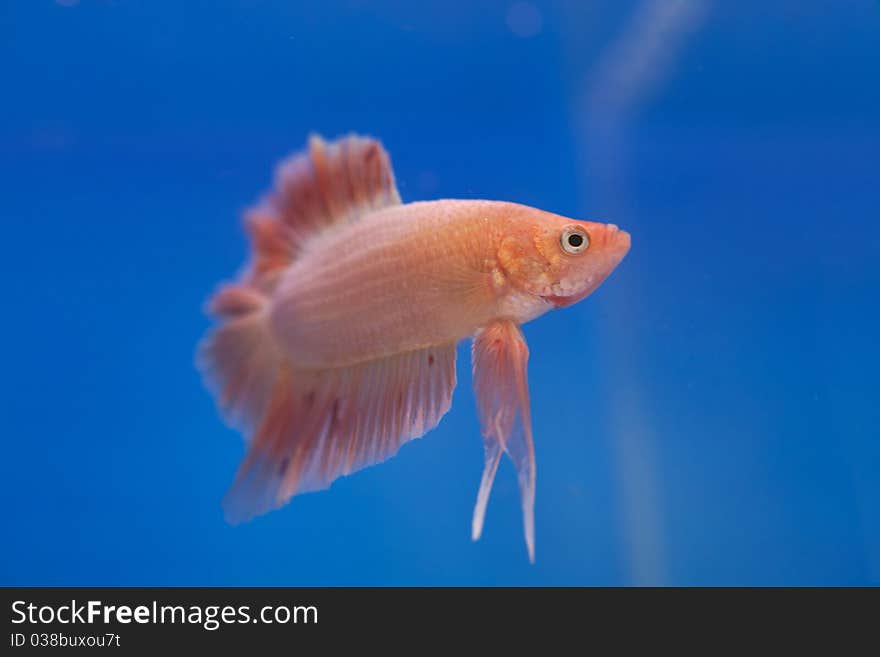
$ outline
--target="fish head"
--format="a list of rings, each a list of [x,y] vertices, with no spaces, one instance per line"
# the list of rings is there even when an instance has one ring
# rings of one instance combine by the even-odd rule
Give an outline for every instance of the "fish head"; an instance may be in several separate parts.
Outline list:
[[[500,246],[498,260],[514,286],[532,295],[537,296],[557,307],[569,306],[583,299],[597,289],[622,260],[630,249],[630,234],[613,224],[575,220],[534,209],[529,208],[509,222]]]

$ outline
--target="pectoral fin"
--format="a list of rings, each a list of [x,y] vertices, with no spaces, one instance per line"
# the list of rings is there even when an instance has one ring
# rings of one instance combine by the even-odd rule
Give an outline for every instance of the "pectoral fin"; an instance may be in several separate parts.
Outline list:
[[[507,453],[516,467],[521,495],[525,538],[530,561],[534,563],[534,528],[535,458],[531,427],[527,374],[528,348],[519,327],[509,320],[498,320],[483,329],[475,336],[472,353],[474,385],[484,441],[485,465],[472,521],[472,537],[474,541],[480,538],[489,496],[502,451]]]

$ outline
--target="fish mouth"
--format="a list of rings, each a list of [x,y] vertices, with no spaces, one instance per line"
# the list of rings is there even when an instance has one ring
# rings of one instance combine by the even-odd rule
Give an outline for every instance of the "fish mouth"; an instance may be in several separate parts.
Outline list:
[[[582,290],[571,295],[542,295],[542,299],[558,308],[570,306],[584,299],[597,289],[617,267],[630,250],[631,242],[631,236],[627,231],[619,229],[615,224],[607,224],[606,244],[608,244],[610,248],[605,256],[605,262],[600,268],[598,276]]]
[[[541,298],[548,303],[553,304],[554,307],[559,308],[564,308],[574,303],[575,299],[572,297],[560,297],[549,295],[541,297]]]
[[[541,298],[545,301],[553,305],[558,308],[565,307],[571,305],[579,300],[578,296],[570,296],[544,295]]]
[[[612,253],[617,256],[617,262],[619,263],[629,250],[631,245],[631,236],[626,230],[620,229],[616,224],[607,224],[606,242],[611,249]]]

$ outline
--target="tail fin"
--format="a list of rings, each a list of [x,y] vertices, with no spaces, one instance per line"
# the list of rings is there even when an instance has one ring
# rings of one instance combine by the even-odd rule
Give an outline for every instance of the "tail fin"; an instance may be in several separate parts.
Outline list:
[[[197,364],[208,386],[214,394],[221,412],[228,423],[248,435],[253,431],[265,413],[281,367],[282,355],[268,329],[266,318],[267,297],[254,288],[240,284],[229,284],[220,289],[211,300],[209,310],[223,321],[203,339],[198,348]]]
[[[248,435],[254,432],[267,411],[271,394],[282,366],[283,356],[269,332],[266,321],[266,306],[280,276],[292,263],[310,237],[339,224],[354,221],[371,210],[400,203],[388,154],[378,141],[353,134],[328,143],[316,135],[310,137],[307,150],[293,155],[283,161],[276,170],[274,190],[246,213],[245,222],[251,245],[251,259],[237,282],[225,286],[210,300],[209,311],[223,321],[202,342],[199,348],[198,363],[228,422]]]
[[[227,421],[244,432],[251,445],[224,503],[227,518],[234,523],[279,506],[295,494],[328,486],[335,478],[390,457],[405,442],[429,430],[448,409],[455,382],[455,347],[450,345],[381,360],[351,368],[316,372],[298,371],[275,341],[268,324],[268,305],[278,281],[310,239],[324,231],[355,220],[376,209],[400,203],[389,158],[378,140],[351,135],[329,143],[316,136],[310,138],[307,151],[290,156],[277,169],[273,191],[246,214],[246,227],[251,243],[251,259],[237,282],[222,287],[210,302],[210,310],[221,322],[199,345],[198,364]]]
[[[222,319],[224,323],[207,336],[200,348],[199,365],[219,397],[219,404],[234,427],[250,431],[266,410],[269,396],[279,370],[281,356],[266,327],[265,307],[278,279],[311,237],[335,225],[353,221],[369,211],[400,202],[388,154],[377,140],[350,135],[329,143],[313,134],[306,151],[292,155],[278,166],[275,177],[275,189],[246,213],[245,222],[251,245],[251,258],[238,283],[224,286],[210,302],[210,311]]]

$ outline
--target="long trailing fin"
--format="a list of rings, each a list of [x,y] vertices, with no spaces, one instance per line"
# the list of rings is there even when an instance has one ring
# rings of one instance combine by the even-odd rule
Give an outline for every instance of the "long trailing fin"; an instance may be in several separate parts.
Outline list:
[[[535,456],[532,436],[527,375],[528,348],[519,327],[510,320],[497,320],[478,332],[474,339],[472,352],[473,378],[484,443],[485,464],[472,520],[472,538],[477,541],[481,535],[489,496],[502,452],[507,453],[516,468],[521,495],[525,540],[530,561],[535,560],[534,521],[535,477]]]

